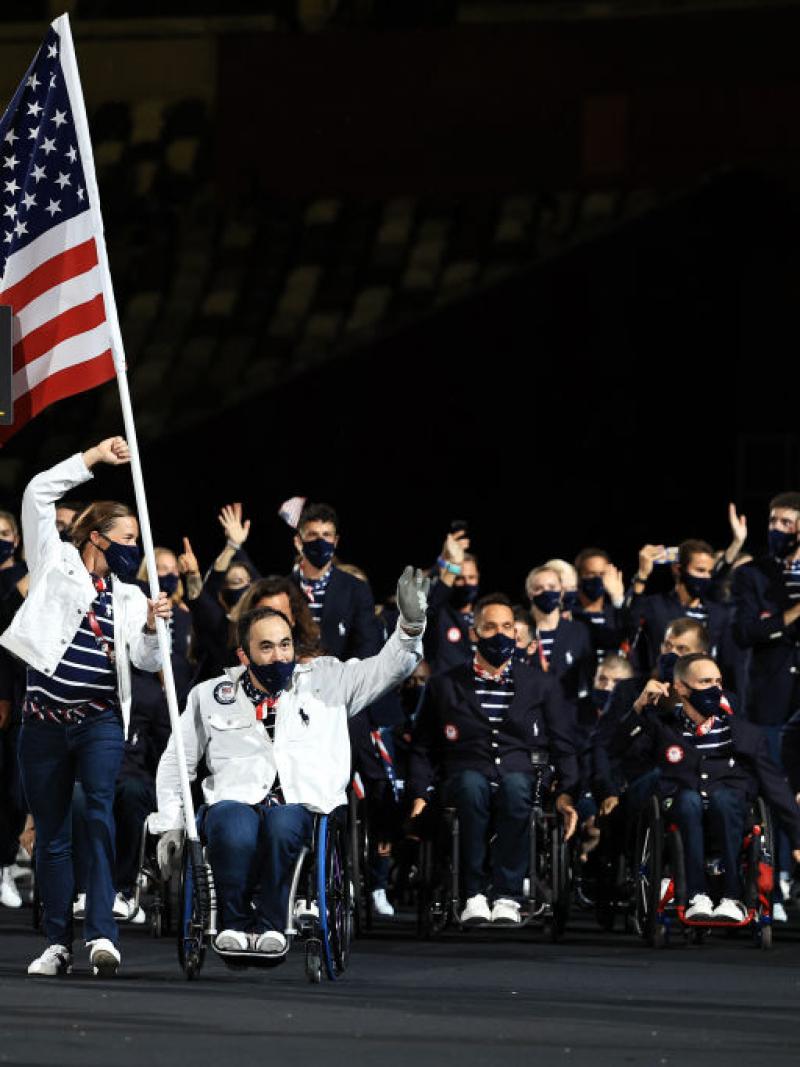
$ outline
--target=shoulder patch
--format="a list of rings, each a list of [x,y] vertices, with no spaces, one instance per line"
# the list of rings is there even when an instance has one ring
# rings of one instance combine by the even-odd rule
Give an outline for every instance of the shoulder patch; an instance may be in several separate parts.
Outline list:
[[[675,764],[681,762],[684,757],[684,751],[682,747],[678,745],[671,745],[666,749],[665,756],[668,762]]]
[[[228,705],[234,703],[235,699],[235,684],[229,681],[224,681],[217,684],[213,691],[213,695],[216,702],[223,705]]]
[[[454,626],[447,629],[447,640],[452,643],[458,643],[462,637],[462,633],[459,627]]]
[[[444,733],[447,740],[452,741],[457,741],[459,738],[459,732],[458,728],[455,724],[447,723],[444,728]]]

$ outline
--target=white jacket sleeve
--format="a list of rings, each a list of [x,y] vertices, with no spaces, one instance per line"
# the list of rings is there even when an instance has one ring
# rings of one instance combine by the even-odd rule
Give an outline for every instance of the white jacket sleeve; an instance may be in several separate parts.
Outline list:
[[[130,660],[134,667],[147,672],[158,672],[162,666],[157,634],[146,634],[144,630],[147,620],[147,597],[138,587],[131,587],[126,608],[126,640],[129,650]]]
[[[151,832],[155,833],[173,829],[184,828],[185,823],[178,765],[174,739],[172,735],[160,760],[156,776],[157,813],[150,816],[149,825]],[[201,717],[197,686],[190,691],[186,709],[179,720],[185,750],[187,770],[190,782],[194,781],[197,775],[197,765],[206,748],[207,740]]]
[[[345,704],[349,716],[353,716],[411,675],[422,658],[422,635],[414,636],[407,635],[399,625],[378,655],[362,660],[351,660],[343,663],[326,661],[333,676],[331,680],[336,694],[336,702]]]
[[[92,479],[93,475],[86,466],[81,453],[77,453],[70,458],[35,476],[25,489],[22,502],[21,519],[26,561],[33,576],[41,560],[51,553],[61,551],[61,542],[55,523],[55,503],[74,487]]]

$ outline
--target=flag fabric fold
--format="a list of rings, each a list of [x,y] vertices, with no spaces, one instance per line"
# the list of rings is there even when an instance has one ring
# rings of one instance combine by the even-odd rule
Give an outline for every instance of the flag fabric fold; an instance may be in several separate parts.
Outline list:
[[[296,528],[301,514],[307,498],[303,497],[292,497],[281,504],[278,514],[291,528]]]
[[[0,122],[0,303],[12,307],[13,353],[12,376],[13,425],[0,428],[0,445],[50,404],[107,382],[115,377],[112,334],[107,311],[98,249],[103,241],[99,205],[91,202],[96,193],[91,159],[83,160],[77,118],[83,119],[83,101],[65,15],[53,23]],[[92,177],[87,184],[84,166]]]

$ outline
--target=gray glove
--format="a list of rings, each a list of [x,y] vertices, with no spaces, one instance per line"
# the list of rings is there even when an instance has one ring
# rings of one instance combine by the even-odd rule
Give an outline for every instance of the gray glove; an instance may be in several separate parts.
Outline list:
[[[158,840],[156,854],[157,862],[162,879],[166,882],[170,880],[173,870],[180,865],[185,830],[181,829],[173,829],[162,833]]]
[[[400,622],[406,631],[418,635],[424,632],[430,579],[420,570],[407,566],[399,579],[397,587],[397,602],[400,615]]]

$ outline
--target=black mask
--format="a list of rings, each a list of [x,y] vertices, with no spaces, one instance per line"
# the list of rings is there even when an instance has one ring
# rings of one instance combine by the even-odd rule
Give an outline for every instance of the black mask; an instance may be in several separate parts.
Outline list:
[[[535,595],[531,600],[532,604],[540,611],[544,614],[548,615],[555,611],[561,604],[562,595],[560,591],[556,590],[546,590]]]
[[[287,662],[274,661],[268,664],[260,664],[250,663],[249,668],[259,684],[270,696],[274,696],[283,691],[292,677],[295,667],[295,659]]]
[[[722,689],[718,686],[701,689],[696,689],[689,687],[690,691],[690,695],[689,700],[692,706],[698,713],[706,716],[710,716],[719,712],[722,695]]]
[[[681,571],[681,579],[689,595],[693,599],[698,598],[702,600],[706,596],[711,583],[711,577],[699,577],[691,574],[685,571]]]
[[[479,585],[454,585],[451,590],[450,602],[452,607],[457,610],[466,607],[475,603],[479,594]]]
[[[160,590],[164,592],[170,597],[174,595],[177,590],[179,580],[179,576],[172,573],[168,573],[159,577],[158,581]]]
[[[594,576],[580,580],[580,589],[583,594],[591,603],[603,597],[605,590],[603,576]]]
[[[592,703],[596,710],[602,714],[607,710],[611,697],[613,694],[613,690],[603,690],[593,687],[591,694]]]
[[[571,612],[579,607],[579,595],[577,590],[565,590],[561,595],[561,607],[564,612]]]
[[[118,579],[124,582],[134,582],[142,559],[142,551],[137,544],[122,544],[111,541],[108,547],[102,550],[110,570]]]
[[[477,649],[480,654],[491,666],[496,668],[501,666],[514,655],[516,645],[514,637],[501,633],[496,633],[490,638],[478,638]]]
[[[779,559],[784,559],[795,551],[797,544],[797,535],[792,533],[788,533],[781,530],[773,529],[768,530],[768,550],[770,555]]]
[[[15,547],[13,541],[9,541],[4,539],[0,541],[0,563],[4,563],[14,555]]]
[[[223,588],[220,595],[226,606],[231,609],[235,606],[247,590],[248,586],[244,586],[237,588]]]
[[[318,538],[303,542],[302,550],[304,556],[312,566],[318,569],[324,568],[331,560],[335,552],[335,545],[331,542],[323,538]]]
[[[657,666],[657,676],[659,681],[664,682],[672,683],[674,674],[674,667],[679,657],[675,652],[663,653],[659,656]]]

